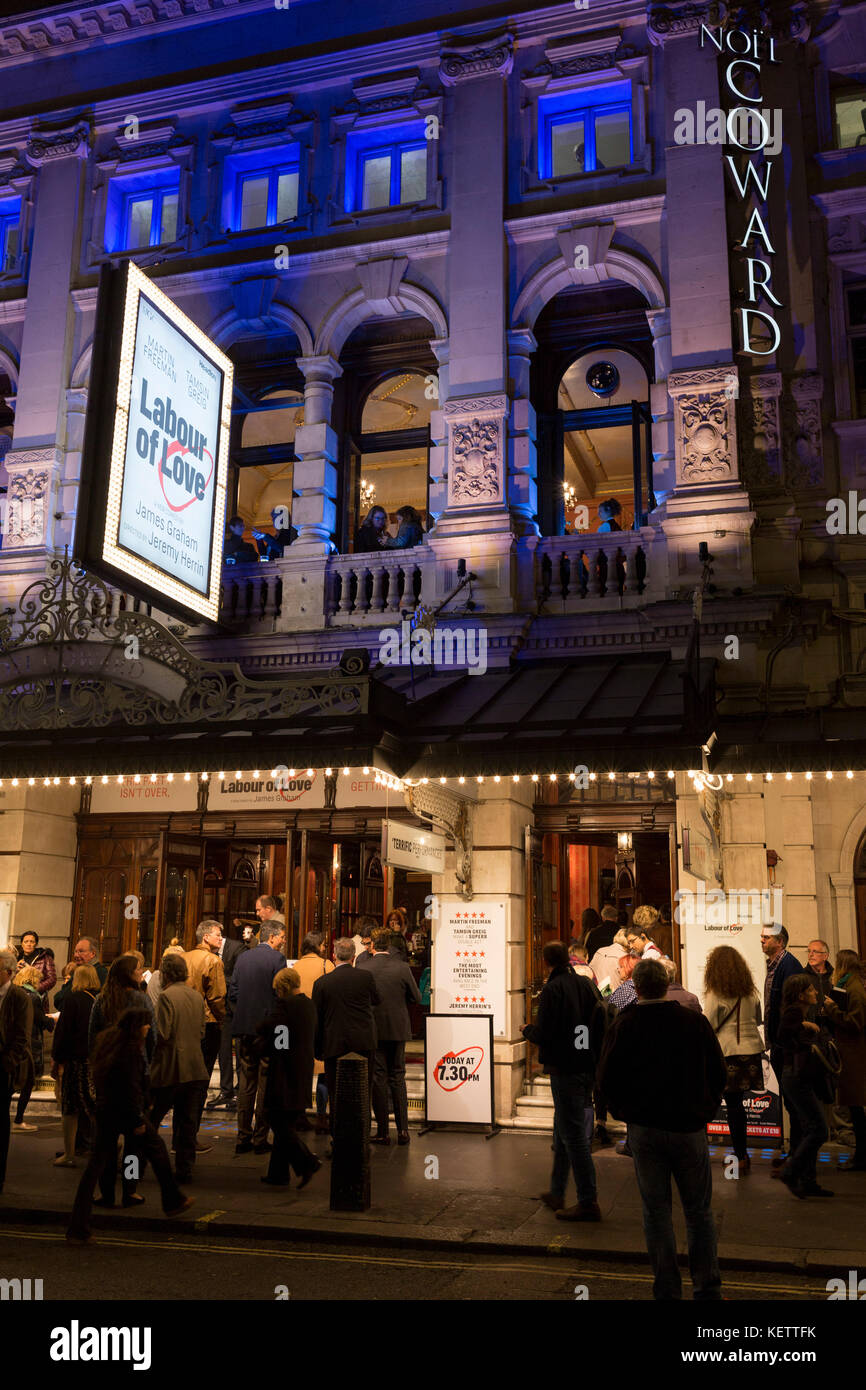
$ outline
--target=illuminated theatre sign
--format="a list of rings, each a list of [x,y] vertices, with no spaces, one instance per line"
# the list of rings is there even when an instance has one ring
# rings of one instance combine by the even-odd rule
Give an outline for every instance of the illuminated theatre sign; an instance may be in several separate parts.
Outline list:
[[[119,270],[103,270],[88,403],[82,482],[82,507],[76,539],[76,557],[89,569],[163,609],[216,621],[218,614],[226,493],[233,364],[191,320],[131,262]]]
[[[736,101],[751,104],[733,108],[728,112],[727,131],[731,143],[751,154],[742,177],[734,155],[728,153],[725,158],[737,195],[745,204],[753,182],[755,196],[765,208],[763,217],[760,205],[754,207],[741,239],[734,249],[746,254],[747,306],[736,309],[741,321],[742,350],[753,356],[770,356],[779,348],[781,333],[772,313],[755,307],[761,295],[767,303],[782,307],[771,288],[772,265],[762,254],[775,255],[765,220],[773,161],[759,154],[771,146],[771,112],[757,109],[754,104],[763,101],[761,94],[748,95],[740,88],[750,70],[754,75],[752,85],[759,87],[763,62],[778,63],[774,38],[761,32],[719,28],[716,34],[702,22],[700,29],[700,47],[708,41],[726,58],[725,85]],[[754,319],[764,320],[772,335],[771,347],[754,346]],[[780,150],[773,131],[772,143],[776,155]],[[763,173],[758,172],[763,162]]]

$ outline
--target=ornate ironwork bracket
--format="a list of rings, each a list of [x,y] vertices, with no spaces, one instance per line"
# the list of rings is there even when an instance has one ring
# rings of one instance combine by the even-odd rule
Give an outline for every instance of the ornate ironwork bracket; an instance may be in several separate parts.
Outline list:
[[[405,788],[404,795],[407,807],[414,815],[428,820],[445,831],[454,840],[455,852],[455,875],[460,886],[463,899],[469,901],[474,897],[472,882],[472,828],[470,803],[438,786],[415,785]]]

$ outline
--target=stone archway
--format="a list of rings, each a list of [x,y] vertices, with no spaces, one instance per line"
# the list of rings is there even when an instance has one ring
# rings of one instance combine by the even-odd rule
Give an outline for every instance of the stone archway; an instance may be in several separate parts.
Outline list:
[[[855,864],[861,855],[861,847],[866,837],[866,807],[861,807],[853,816],[842,840],[838,871],[830,874],[838,936],[838,947],[859,950],[861,956],[866,950],[866,878],[861,879],[858,893],[858,883],[855,879]]]

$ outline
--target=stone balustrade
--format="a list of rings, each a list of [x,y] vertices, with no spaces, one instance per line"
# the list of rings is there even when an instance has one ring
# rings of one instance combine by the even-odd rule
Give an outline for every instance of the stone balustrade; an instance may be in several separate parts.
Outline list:
[[[583,533],[542,539],[535,552],[536,576],[536,593],[539,603],[548,605],[545,611],[551,612],[556,604],[562,611],[573,612],[624,606],[636,607],[664,595],[664,573],[650,574],[649,556],[652,543],[656,540],[656,532],[649,527],[642,530],[605,533]]]

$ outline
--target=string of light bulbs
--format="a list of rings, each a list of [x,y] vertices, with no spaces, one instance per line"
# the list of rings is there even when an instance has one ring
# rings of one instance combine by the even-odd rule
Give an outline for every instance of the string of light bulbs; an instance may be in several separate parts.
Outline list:
[[[411,779],[398,777],[391,773],[365,765],[361,770],[365,777],[373,777],[375,785],[398,791],[415,786],[520,783],[529,782],[533,784],[586,781],[590,783],[645,780],[653,782],[659,775],[653,769],[646,772],[587,772],[512,774],[444,775]],[[178,773],[93,774],[64,776],[26,776],[0,777],[0,787],[41,786],[45,788],[65,786],[119,785],[157,783],[162,777],[167,784],[217,781],[221,783],[230,778],[230,773],[201,771]],[[809,770],[802,773],[784,772],[710,774],[696,770],[687,770],[686,775],[697,791],[706,786],[719,791],[723,783],[732,784],[737,776],[744,776],[746,783],[757,781],[769,784],[777,780],[791,782],[799,775],[809,782],[823,775]],[[301,777],[313,778],[317,770],[310,766],[300,769],[281,766],[264,775],[260,769],[250,771],[236,770],[233,775],[236,781],[259,780],[265,775],[274,780],[287,776],[291,780]],[[837,775],[849,781],[854,779],[855,772],[850,769]],[[832,781],[836,774],[828,769],[823,774],[824,781]],[[322,769],[327,778],[338,774],[333,767]],[[352,768],[345,766],[338,771],[344,776],[351,776]],[[669,769],[665,775],[668,780],[676,779],[676,771]]]

